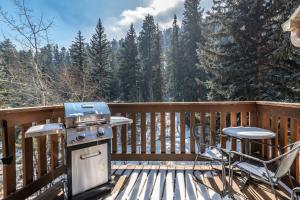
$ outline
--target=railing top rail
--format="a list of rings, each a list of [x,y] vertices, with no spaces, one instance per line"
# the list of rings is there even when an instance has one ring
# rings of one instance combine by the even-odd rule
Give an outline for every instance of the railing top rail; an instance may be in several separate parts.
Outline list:
[[[300,103],[289,103],[281,102],[261,101],[209,101],[205,102],[144,102],[122,103],[107,103],[111,106],[115,108],[122,107],[133,107],[137,108],[146,106],[153,107],[159,107],[163,106],[167,108],[167,107],[174,106],[182,107],[186,106],[190,107],[197,106],[233,106],[237,105],[260,106],[269,106],[279,108],[286,108],[295,109],[300,108]],[[63,109],[63,105],[51,105],[47,106],[43,106],[27,107],[16,108],[0,109],[0,115],[19,113],[30,112],[45,111],[58,110]]]

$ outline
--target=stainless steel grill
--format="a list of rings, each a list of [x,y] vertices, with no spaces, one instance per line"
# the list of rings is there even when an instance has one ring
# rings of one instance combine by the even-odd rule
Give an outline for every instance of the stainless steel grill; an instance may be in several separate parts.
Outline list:
[[[85,199],[100,195],[105,192],[109,192],[113,184],[111,181],[111,151],[112,127],[114,126],[132,123],[130,119],[123,117],[112,117],[108,105],[103,102],[77,102],[75,103],[64,103],[65,115],[65,124],[59,123],[39,125],[31,127],[26,133],[25,137],[32,137],[44,135],[65,133],[66,152],[67,178],[66,187],[68,199]]]
[[[65,118],[67,155],[68,197],[74,199],[79,199],[86,198],[91,195],[94,195],[96,190],[99,194],[106,190],[110,190],[106,186],[111,180],[110,175],[111,146],[112,130],[110,122],[111,114],[107,104],[103,102],[86,102],[82,103],[64,103],[65,113]],[[94,189],[94,192],[90,191]]]

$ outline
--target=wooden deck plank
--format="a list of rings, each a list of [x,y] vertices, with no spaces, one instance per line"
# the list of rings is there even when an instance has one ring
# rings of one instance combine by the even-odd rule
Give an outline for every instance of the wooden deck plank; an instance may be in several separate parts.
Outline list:
[[[170,167],[169,165],[166,177],[166,181],[165,185],[164,194],[162,199],[165,200],[173,200],[174,198],[174,183],[175,175],[175,171],[174,167]]]
[[[201,174],[200,177],[203,182],[204,183],[207,190],[207,192],[209,196],[210,199],[213,200],[222,200],[221,195],[216,191],[215,190],[215,189],[211,183],[211,182],[208,181],[208,179],[205,174]]]
[[[185,173],[186,193],[186,200],[190,200],[197,199],[197,192],[193,179],[192,175],[192,171],[191,170],[187,170]]]
[[[185,188],[184,171],[184,167],[182,166],[178,166],[178,171],[176,167],[176,174],[175,191],[175,199],[185,199]]]
[[[135,169],[134,169],[129,178],[126,184],[126,188],[125,188],[120,192],[119,193],[116,199],[119,200],[123,200],[127,199],[139,175],[142,169],[141,168],[137,168]]]
[[[115,186],[112,191],[110,197],[113,199],[117,196],[123,185],[126,179],[126,174],[125,176],[121,176],[128,170],[125,170],[121,165],[117,171],[116,171],[114,175],[115,175],[115,182],[116,182]]]
[[[151,200],[162,199],[165,186],[165,183],[167,171],[167,167],[165,166],[160,166],[160,168],[157,175],[156,179],[151,196]]]
[[[159,166],[157,165],[153,165],[148,176],[142,191],[141,192],[141,193],[138,198],[139,199],[141,200],[148,199],[151,197],[152,192],[156,178],[159,168]]]
[[[196,190],[197,194],[197,199],[200,200],[209,200],[210,198],[208,191],[208,190],[202,183],[196,182],[194,179],[194,183],[197,191]],[[200,171],[199,173],[201,173]]]
[[[133,188],[130,193],[128,197],[128,199],[136,200],[141,192],[142,192],[144,186],[147,179],[148,174],[149,172],[149,168],[146,166],[144,166],[142,171],[140,173]]]

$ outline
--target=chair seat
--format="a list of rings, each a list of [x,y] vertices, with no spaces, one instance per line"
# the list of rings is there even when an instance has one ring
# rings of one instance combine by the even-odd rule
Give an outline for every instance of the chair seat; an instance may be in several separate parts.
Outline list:
[[[201,154],[201,155],[208,158],[209,159],[213,160],[217,160],[222,161],[222,157],[223,157],[223,161],[227,161],[227,157],[223,156],[221,152],[219,152],[221,151],[215,148],[212,148],[208,150],[205,153]]]
[[[269,181],[266,169],[264,168],[266,167],[256,165],[251,163],[238,161],[234,163],[233,162],[233,167],[236,167],[240,169],[245,172],[251,173],[251,174],[256,176],[261,179],[263,179],[267,181]],[[268,171],[269,175],[271,176],[272,180],[274,183],[277,182],[277,178],[275,177],[275,173],[269,170]]]

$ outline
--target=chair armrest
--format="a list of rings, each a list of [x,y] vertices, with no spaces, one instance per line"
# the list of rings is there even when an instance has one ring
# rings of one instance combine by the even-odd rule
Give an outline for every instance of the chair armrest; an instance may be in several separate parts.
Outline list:
[[[294,190],[293,191],[296,193],[300,192],[300,187],[296,187],[292,189]]]
[[[262,160],[252,156],[238,152],[234,151],[230,151],[228,152],[230,156],[233,155],[238,155],[238,156],[247,158],[261,163],[266,163],[266,161]]]

